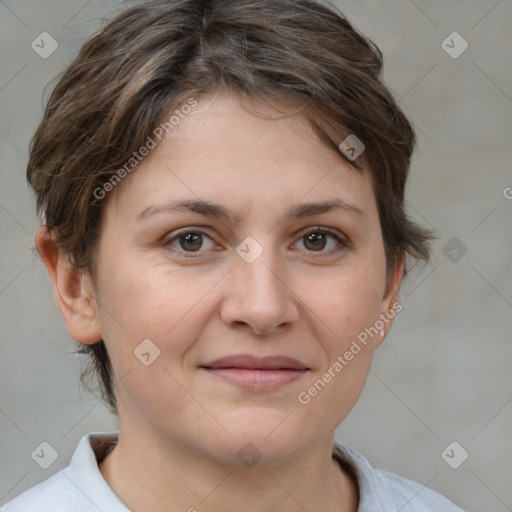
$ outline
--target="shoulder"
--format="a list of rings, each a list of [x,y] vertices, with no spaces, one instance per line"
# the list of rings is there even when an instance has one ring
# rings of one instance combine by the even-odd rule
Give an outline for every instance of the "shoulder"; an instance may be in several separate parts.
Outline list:
[[[45,480],[28,489],[0,508],[0,512],[87,512],[100,510],[104,512],[128,512],[125,506],[120,502],[101,475],[97,461],[105,455],[107,448],[117,441],[117,432],[94,432],[82,437],[72,457],[70,464]]]
[[[386,471],[374,469],[361,453],[339,442],[335,442],[333,448],[333,455],[341,463],[348,466],[358,482],[360,491],[360,512],[369,512],[377,509],[383,512],[395,512],[399,510],[403,512],[464,512],[460,508],[443,496],[435,492],[424,485]]]
[[[430,489],[424,485],[389,472],[380,470],[375,470],[378,475],[383,485],[393,497],[402,512],[464,512],[444,496]]]
[[[73,509],[77,504],[75,499],[76,491],[71,481],[65,475],[65,470],[61,470],[47,479],[28,489],[16,497],[1,508],[0,512],[26,512],[30,511],[37,512],[66,512]]]

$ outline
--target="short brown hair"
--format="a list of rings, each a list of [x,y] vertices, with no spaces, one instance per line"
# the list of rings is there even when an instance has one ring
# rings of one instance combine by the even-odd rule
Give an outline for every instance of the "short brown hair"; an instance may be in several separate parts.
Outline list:
[[[267,101],[290,100],[303,107],[303,113],[323,143],[358,170],[366,169],[370,173],[377,201],[385,248],[388,276],[406,255],[426,262],[429,258],[431,233],[408,220],[404,206],[404,190],[415,140],[414,130],[382,81],[382,55],[376,45],[359,33],[336,8],[310,0],[156,0],[125,10],[87,42],[55,86],[45,110],[43,118],[31,142],[27,178],[37,197],[37,211],[47,228],[54,233],[75,267],[94,273],[94,258],[105,199],[99,199],[93,190],[104,185],[144,142],[168,113],[189,98],[224,91]],[[81,375],[98,374],[104,400],[112,412],[118,412],[106,345],[102,340],[92,345],[80,345],[78,352],[91,355],[91,364]],[[340,143],[352,133],[366,146],[363,154],[353,161],[339,150]]]

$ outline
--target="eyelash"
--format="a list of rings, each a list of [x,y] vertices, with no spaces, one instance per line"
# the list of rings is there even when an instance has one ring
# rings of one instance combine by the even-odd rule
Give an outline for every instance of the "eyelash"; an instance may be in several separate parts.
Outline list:
[[[302,234],[299,238],[300,240],[309,235],[314,233],[315,234],[319,233],[328,235],[335,239],[338,243],[337,247],[328,251],[319,251],[318,254],[315,254],[316,251],[306,251],[312,254],[312,257],[317,258],[321,258],[335,255],[345,250],[351,246],[348,241],[341,237],[337,233],[325,228],[317,227]],[[163,245],[167,248],[171,243],[188,234],[197,234],[211,238],[207,233],[199,229],[187,228],[187,229],[180,231],[171,237],[164,238]],[[180,249],[171,248],[176,251],[184,255],[185,258],[199,258],[204,251],[187,252]]]

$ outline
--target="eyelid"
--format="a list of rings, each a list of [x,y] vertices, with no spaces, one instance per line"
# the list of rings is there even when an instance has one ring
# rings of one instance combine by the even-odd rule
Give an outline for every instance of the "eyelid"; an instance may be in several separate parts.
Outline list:
[[[310,233],[316,232],[320,232],[328,234],[337,237],[348,244],[349,240],[347,236],[338,230],[331,228],[324,227],[320,225],[316,225],[301,229],[297,232],[296,236],[302,237]]]
[[[192,233],[198,233],[205,234],[211,237],[208,232],[208,226],[196,226],[192,225],[190,226],[186,226],[182,228],[178,228],[167,233],[162,237],[162,241],[165,242],[177,238],[183,234]]]

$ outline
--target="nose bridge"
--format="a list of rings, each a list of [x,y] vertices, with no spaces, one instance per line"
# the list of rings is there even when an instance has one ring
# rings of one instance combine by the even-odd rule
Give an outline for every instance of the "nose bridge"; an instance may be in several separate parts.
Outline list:
[[[230,277],[234,286],[230,287],[229,296],[223,310],[224,321],[234,324],[242,323],[250,326],[255,331],[259,333],[267,332],[284,323],[290,322],[297,318],[296,309],[293,305],[293,295],[285,284],[284,265],[279,258],[271,244],[270,237],[258,237],[263,242],[257,242],[254,238],[248,237],[237,247],[237,251]]]
[[[282,302],[284,293],[282,278],[279,278],[279,274],[283,272],[283,266],[275,253],[269,237],[261,244],[251,237],[243,241],[236,250],[239,257],[235,264],[235,271],[241,275],[242,282],[246,284],[246,292],[245,296],[250,297],[252,301],[267,303],[271,303],[274,308],[277,302]]]

